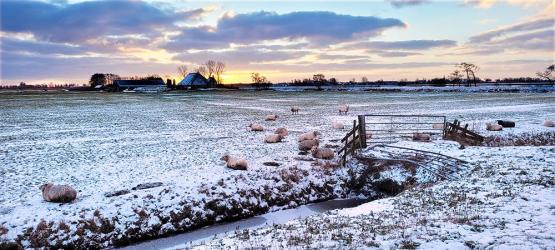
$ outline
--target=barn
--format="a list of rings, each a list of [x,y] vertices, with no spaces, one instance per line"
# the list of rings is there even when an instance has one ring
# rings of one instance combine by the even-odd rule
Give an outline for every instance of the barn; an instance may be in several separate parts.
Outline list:
[[[181,88],[211,88],[216,87],[216,83],[215,78],[211,77],[207,80],[202,74],[198,73],[189,73],[182,81],[178,83],[178,87]]]
[[[143,80],[113,80],[113,86],[116,91],[124,91],[124,90],[140,92],[158,92],[167,90],[167,87],[162,79],[151,80],[147,80],[143,79]]]

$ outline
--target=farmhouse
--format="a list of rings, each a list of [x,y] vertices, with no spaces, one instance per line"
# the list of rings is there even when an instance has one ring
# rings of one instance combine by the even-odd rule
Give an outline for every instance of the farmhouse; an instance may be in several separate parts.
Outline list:
[[[216,81],[214,77],[210,77],[207,79],[201,74],[197,72],[198,73],[189,73],[182,81],[178,83],[178,87],[183,88],[211,88],[216,87]]]
[[[157,80],[114,80],[113,86],[116,91],[122,91],[126,90],[142,92],[152,92],[165,91],[167,88],[163,80],[159,79]]]

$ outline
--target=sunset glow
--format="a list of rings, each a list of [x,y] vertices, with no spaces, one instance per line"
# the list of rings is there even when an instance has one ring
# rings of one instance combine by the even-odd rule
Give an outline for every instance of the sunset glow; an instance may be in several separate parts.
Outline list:
[[[176,66],[185,65],[191,70],[208,60],[226,62],[226,70],[223,78],[225,83],[250,82],[250,72],[260,72],[273,82],[283,82],[298,78],[306,78],[318,73],[344,81],[366,77],[371,80],[385,79],[390,80],[442,77],[453,71],[453,64],[469,61],[480,66],[479,77],[488,78],[531,76],[554,62],[554,17],[552,1],[492,1],[405,1],[397,0],[350,2],[322,1],[293,2],[261,1],[248,3],[227,1],[217,2],[133,1],[8,1],[1,1],[1,84],[36,83],[86,83],[91,74],[97,72],[114,73],[122,76],[153,75],[177,77]]]

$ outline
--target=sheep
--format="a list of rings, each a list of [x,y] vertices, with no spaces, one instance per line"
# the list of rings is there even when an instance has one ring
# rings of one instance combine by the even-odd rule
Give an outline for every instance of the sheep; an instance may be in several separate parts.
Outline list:
[[[314,158],[321,159],[332,159],[334,156],[334,151],[328,148],[319,148],[315,146],[311,148],[311,153]]]
[[[247,170],[248,164],[246,160],[242,158],[235,157],[228,154],[225,155],[221,157],[221,161],[222,160],[226,162],[226,166],[231,169],[238,170]]]
[[[332,128],[337,129],[344,129],[344,127],[345,127],[343,123],[335,121],[332,121]]]
[[[422,142],[426,141],[430,141],[431,136],[429,135],[431,134],[424,133],[420,133],[416,132],[418,133],[414,133],[412,139],[415,141],[422,141]]]
[[[543,124],[543,126],[548,127],[555,127],[555,122],[551,120],[545,120]]]
[[[497,124],[493,124],[488,122],[486,124],[486,129],[489,131],[501,131],[503,128],[503,126]]]
[[[274,121],[280,116],[273,114],[271,115],[267,115],[265,118],[266,121]]]
[[[339,114],[345,113],[344,114],[346,115],[349,110],[349,106],[347,105],[341,105],[339,108]]]
[[[275,134],[278,134],[282,136],[282,137],[286,137],[288,134],[288,130],[285,128],[281,127],[281,128],[276,129]]]
[[[317,139],[313,139],[311,140],[304,140],[300,142],[298,147],[300,151],[307,151],[312,149],[312,147],[317,146],[315,147],[319,146],[319,140]]]
[[[274,143],[281,142],[284,137],[282,135],[278,134],[273,134],[265,136],[264,141],[267,143]]]
[[[312,131],[310,132],[304,133],[300,135],[298,141],[300,142],[306,140],[312,140],[318,138],[319,135],[321,135],[320,132],[316,131]]]
[[[443,129],[444,127],[444,123],[436,123],[432,125],[432,128],[435,129]]]
[[[298,114],[299,110],[299,107],[297,106],[292,106],[291,108],[291,112],[294,114]]]
[[[75,189],[70,186],[66,185],[57,185],[50,183],[46,183],[39,187],[42,192],[43,199],[48,202],[67,203],[71,202],[76,199],[77,193]]]
[[[249,127],[251,131],[264,131],[264,127],[261,125],[256,123],[252,123],[247,127]]]

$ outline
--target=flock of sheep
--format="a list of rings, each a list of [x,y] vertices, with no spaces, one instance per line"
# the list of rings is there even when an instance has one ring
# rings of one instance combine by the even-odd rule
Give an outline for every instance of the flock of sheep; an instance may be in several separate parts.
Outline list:
[[[328,148],[323,148],[319,147],[321,133],[317,131],[310,131],[299,135],[298,141],[298,149],[303,152],[309,151],[314,158],[318,159],[329,160],[334,158],[335,152]],[[226,154],[220,159],[226,162],[226,167],[237,170],[246,170],[248,166],[248,162],[242,158]],[[265,143],[277,143],[282,141],[288,135],[288,131],[285,127],[280,127],[272,134],[267,135],[263,138]],[[260,132],[266,129],[260,124],[256,123],[252,123],[247,126],[250,131]],[[339,108],[339,114],[344,114],[346,115],[349,110],[349,105],[341,105]],[[334,121],[332,123],[332,128],[337,129],[344,129],[344,124],[340,122]],[[278,115],[272,114],[265,117],[265,121],[276,121],[279,117]],[[300,108],[297,106],[292,106],[291,109],[292,114],[298,114]],[[332,163],[326,162],[325,164],[329,165]]]
[[[310,131],[299,135],[298,141],[298,149],[303,152],[310,152],[313,157],[317,159],[330,160],[335,157],[335,152],[329,148],[325,148],[319,147],[321,133],[317,131]],[[44,200],[49,202],[66,203],[75,200],[77,196],[76,190],[70,186],[66,185],[59,185],[48,183],[40,186]],[[226,167],[237,170],[247,170],[248,164],[246,159],[227,154],[220,158],[226,162]],[[264,138],[264,143],[276,143],[280,142],[289,135],[288,130],[284,127],[280,127],[275,130],[273,134],[266,135]],[[515,123],[511,121],[498,120],[497,124],[488,122],[486,124],[487,131],[500,131],[505,127],[514,127]],[[414,133],[412,139],[416,141],[429,141],[431,136],[426,133]],[[252,123],[247,127],[251,131],[260,132],[265,130],[263,126],[257,123]],[[332,121],[332,128],[337,129],[344,129],[344,124],[340,122]],[[349,107],[348,105],[341,105],[339,108],[339,114],[347,114]],[[555,121],[546,119],[542,126],[549,127],[555,127]],[[265,117],[265,121],[276,121],[280,116],[273,114]],[[300,108],[297,106],[292,106],[291,109],[292,114],[298,114]],[[338,165],[330,161],[324,161],[323,166],[334,166]],[[438,129],[443,128],[444,124],[433,124],[433,128]],[[367,134],[367,138],[372,136]]]

